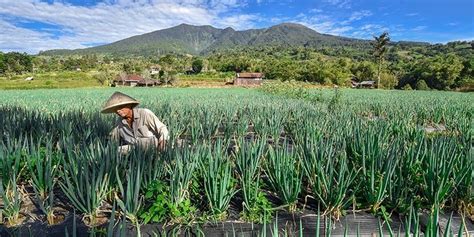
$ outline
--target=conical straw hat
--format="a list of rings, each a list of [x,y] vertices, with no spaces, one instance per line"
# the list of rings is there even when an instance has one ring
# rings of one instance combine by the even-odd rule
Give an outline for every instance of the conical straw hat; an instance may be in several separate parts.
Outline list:
[[[132,105],[132,107],[138,105],[139,103],[138,101],[131,97],[127,95],[120,92],[115,92],[108,100],[105,104],[101,112],[104,113],[112,113],[116,112],[116,110],[127,105]]]

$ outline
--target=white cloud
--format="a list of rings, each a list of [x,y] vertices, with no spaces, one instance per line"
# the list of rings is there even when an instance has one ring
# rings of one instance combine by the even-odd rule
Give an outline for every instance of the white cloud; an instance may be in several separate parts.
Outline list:
[[[359,11],[356,11],[352,13],[348,20],[346,20],[340,23],[344,25],[352,23],[352,22],[360,20],[364,18],[372,15],[372,12],[368,10],[363,10]]]
[[[321,9],[313,8],[315,9],[310,9],[309,12],[312,13],[321,13],[324,11]]]
[[[351,0],[323,0],[323,2],[330,3],[328,4],[334,5],[340,8],[350,8]]]
[[[245,4],[246,2],[235,0],[111,0],[90,7],[76,6],[61,2],[55,2],[50,4],[36,0],[17,1],[13,0],[0,0],[0,15],[7,17],[0,19],[1,28],[0,35],[0,50],[5,51],[19,50],[31,53],[36,53],[40,50],[63,48],[72,49],[85,47],[92,44],[103,43],[109,43],[129,37],[171,27],[183,23],[195,25],[211,25],[223,28],[229,26],[239,29],[252,27],[259,16],[249,14],[233,13],[232,10]],[[46,31],[36,31],[18,25],[19,20],[47,23],[58,27],[63,34],[55,35]]]
[[[391,31],[389,27],[384,26],[377,24],[366,24],[353,31],[351,34],[352,37],[364,39],[371,39],[374,35],[378,35],[385,31],[390,32],[391,35],[394,31],[398,32],[397,30],[393,30]]]
[[[253,22],[257,21],[259,19],[258,16],[254,15],[235,15],[237,16],[233,16],[225,17],[221,18],[219,22],[215,24],[218,27],[229,27],[229,26],[237,30],[242,30],[250,28],[253,28],[254,26]],[[243,25],[241,24],[244,22],[248,22],[247,24]]]
[[[414,31],[421,31],[427,28],[427,26],[418,26],[416,27],[415,27],[411,30]]]
[[[296,23],[300,23],[321,33],[342,36],[364,38],[370,38],[377,33],[390,30],[389,28],[378,24],[372,24],[366,23],[361,26],[357,26],[354,22],[359,21],[365,18],[373,15],[372,11],[366,10],[353,11],[348,18],[342,19],[339,17],[333,15],[323,14],[315,14],[317,13],[309,14],[299,14],[292,20]],[[334,3],[342,0],[330,0]]]
[[[349,21],[354,21],[359,20],[365,17],[371,16],[372,14],[372,12],[367,10],[363,10],[361,11],[357,11],[352,13],[351,18],[350,16]]]
[[[418,13],[409,13],[404,15],[412,17],[414,16],[418,16],[420,14]]]
[[[376,29],[380,29],[382,26],[374,24],[367,24],[363,26],[359,29],[364,30],[369,30]]]
[[[36,51],[44,50],[54,48],[84,48],[80,40],[77,40],[71,37],[64,37],[61,39],[54,39],[52,34],[48,33],[39,32],[27,29],[17,27],[6,21],[0,20],[0,27],[2,30],[0,34],[0,44],[2,48],[1,50],[8,51],[28,51],[28,49],[33,49]]]
[[[354,27],[350,26],[343,26],[341,27],[335,27],[328,31],[327,33],[333,35],[342,35],[354,29]]]
[[[337,20],[332,17],[325,15],[317,15],[309,16],[305,14],[299,13],[296,18],[295,22],[304,25],[320,33],[330,34],[335,35],[340,35],[346,33],[354,28],[350,26],[344,26],[340,24]]]

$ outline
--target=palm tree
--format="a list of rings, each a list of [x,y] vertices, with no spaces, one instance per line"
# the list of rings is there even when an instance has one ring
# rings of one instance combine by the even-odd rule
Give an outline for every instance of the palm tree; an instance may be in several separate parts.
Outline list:
[[[374,40],[375,40],[372,44],[374,48],[373,56],[374,56],[376,60],[378,65],[377,76],[378,81],[377,82],[377,88],[380,88],[380,78],[381,68],[387,48],[386,47],[390,40],[388,32],[384,32],[379,36],[374,36]]]

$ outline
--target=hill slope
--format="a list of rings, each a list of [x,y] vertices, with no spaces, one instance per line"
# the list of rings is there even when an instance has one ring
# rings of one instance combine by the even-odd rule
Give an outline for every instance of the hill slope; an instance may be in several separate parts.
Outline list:
[[[184,24],[169,28],[127,38],[110,44],[83,49],[69,50],[50,50],[39,53],[45,55],[89,54],[91,53],[121,55],[157,55],[173,52],[191,54],[195,55],[208,53],[216,50],[237,47],[269,45],[298,46],[308,46],[312,47],[327,46],[338,46],[367,47],[370,41],[329,35],[319,33],[303,25],[291,23],[285,23],[266,28],[237,31],[229,27],[224,29],[218,29],[211,26],[195,26]]]

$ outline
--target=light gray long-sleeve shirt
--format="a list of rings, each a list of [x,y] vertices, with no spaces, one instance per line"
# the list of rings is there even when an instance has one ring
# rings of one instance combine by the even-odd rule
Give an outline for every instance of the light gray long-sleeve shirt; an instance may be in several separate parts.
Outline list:
[[[117,121],[117,126],[112,130],[111,135],[113,139],[127,145],[135,145],[137,144],[142,147],[157,147],[159,141],[165,140],[169,140],[169,133],[167,128],[157,117],[153,112],[148,109],[140,108],[133,108],[133,116],[132,129],[129,125],[125,119],[119,118]]]

